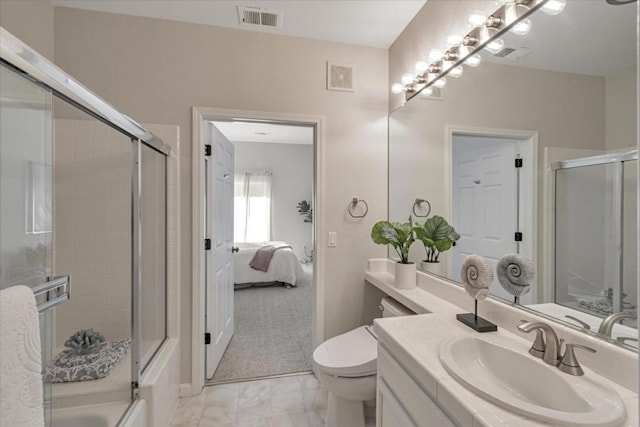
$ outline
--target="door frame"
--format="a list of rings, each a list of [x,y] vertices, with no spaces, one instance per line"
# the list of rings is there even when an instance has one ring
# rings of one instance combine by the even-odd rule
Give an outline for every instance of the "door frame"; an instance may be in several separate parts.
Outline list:
[[[204,341],[206,308],[205,303],[205,279],[204,272],[205,260],[203,247],[205,235],[204,219],[204,163],[203,124],[205,120],[237,120],[258,121],[296,125],[306,125],[314,128],[314,192],[313,197],[314,219],[313,227],[314,235],[312,326],[312,341],[315,348],[324,339],[324,272],[323,267],[324,254],[323,234],[325,219],[323,206],[324,194],[323,154],[324,116],[287,113],[281,113],[194,106],[192,110],[192,280],[192,346],[191,395],[199,394],[205,383],[205,346]]]
[[[444,185],[445,189],[444,200],[448,218],[452,217],[453,207],[452,187],[453,185],[452,170],[453,150],[453,134],[462,134],[474,136],[496,137],[518,139],[525,142],[522,152],[525,163],[529,158],[532,166],[530,169],[525,169],[525,173],[521,175],[521,190],[529,191],[529,197],[520,197],[521,229],[531,229],[532,238],[525,241],[522,247],[531,254],[533,266],[536,266],[536,271],[541,271],[538,265],[539,258],[537,251],[539,213],[538,208],[538,131],[455,125],[445,125],[445,132],[444,169],[445,173]],[[536,282],[533,294],[536,303],[539,299],[539,287]],[[535,281],[540,282],[540,275]]]

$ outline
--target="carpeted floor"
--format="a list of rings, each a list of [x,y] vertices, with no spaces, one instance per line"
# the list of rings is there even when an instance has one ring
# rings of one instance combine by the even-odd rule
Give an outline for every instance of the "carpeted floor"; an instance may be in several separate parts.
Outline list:
[[[311,370],[312,342],[311,338],[312,302],[312,272],[305,267],[306,279],[293,288],[287,289],[282,286],[243,289],[235,291],[235,330],[234,335],[212,379],[213,383],[307,371]]]

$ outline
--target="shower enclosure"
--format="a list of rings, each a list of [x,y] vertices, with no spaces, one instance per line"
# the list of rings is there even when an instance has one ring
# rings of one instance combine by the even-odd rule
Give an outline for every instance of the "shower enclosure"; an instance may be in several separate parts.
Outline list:
[[[636,313],[638,264],[635,240],[637,209],[637,171],[638,151],[634,150],[626,153],[616,153],[559,162],[552,165],[554,173],[556,194],[555,209],[555,302],[592,315],[603,318],[613,313],[624,312]],[[636,321],[625,320],[624,325],[636,327]]]
[[[20,284],[34,289],[39,310],[44,372],[45,419],[47,426],[116,426],[125,419],[132,402],[137,398],[140,377],[167,336],[167,243],[167,145],[128,117],[120,113],[0,27],[0,289]],[[87,364],[83,380],[58,363],[65,350],[65,342],[73,333],[90,328],[102,334],[110,349],[119,349],[109,355],[109,368],[96,375]]]

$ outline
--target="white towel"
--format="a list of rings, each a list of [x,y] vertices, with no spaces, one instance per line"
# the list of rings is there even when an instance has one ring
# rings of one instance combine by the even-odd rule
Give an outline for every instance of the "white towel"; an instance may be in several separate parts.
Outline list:
[[[41,341],[39,329],[39,321],[34,294],[30,288],[20,285],[0,290],[0,426],[43,427],[44,423],[41,348]]]
[[[481,300],[486,299],[489,293],[489,288],[493,280],[493,271],[490,264],[482,256],[476,255],[469,255],[464,260],[461,267],[461,276],[465,289],[469,295],[476,299]]]

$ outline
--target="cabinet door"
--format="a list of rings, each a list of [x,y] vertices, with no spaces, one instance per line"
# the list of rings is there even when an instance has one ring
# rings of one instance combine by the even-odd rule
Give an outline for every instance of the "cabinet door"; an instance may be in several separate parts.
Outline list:
[[[391,391],[383,380],[379,379],[378,381],[377,412],[377,427],[417,427],[404,408]]]

